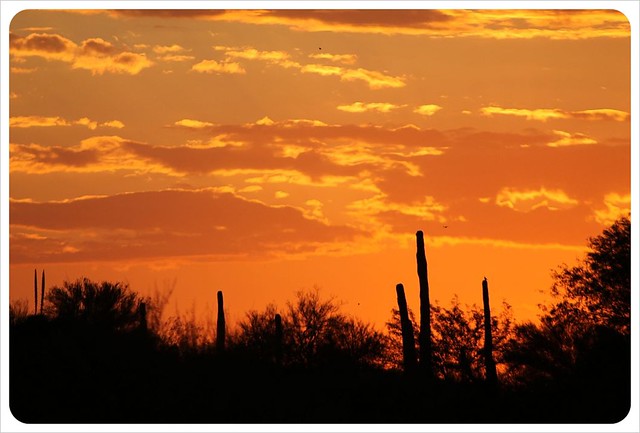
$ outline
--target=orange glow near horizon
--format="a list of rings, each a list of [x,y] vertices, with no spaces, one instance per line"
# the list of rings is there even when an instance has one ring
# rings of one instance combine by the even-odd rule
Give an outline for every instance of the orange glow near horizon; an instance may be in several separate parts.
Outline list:
[[[404,283],[410,309],[419,312],[414,238],[416,230],[424,230],[432,299],[446,305],[457,294],[463,304],[481,304],[481,280],[487,276],[494,312],[503,300],[512,305],[517,320],[534,320],[550,286],[552,270],[583,257],[588,239],[630,210],[630,28],[622,13],[604,10],[443,10],[385,11],[323,10],[232,10],[63,11],[31,10],[16,14],[10,27],[10,299],[32,299],[33,269],[46,269],[48,287],[79,278],[128,282],[142,296],[176,282],[167,315],[192,308],[202,317],[214,314],[216,291],[223,290],[231,326],[252,309],[262,310],[269,302],[284,308],[298,290],[320,287],[322,295],[342,301],[344,310],[382,329],[396,304],[395,284]]]

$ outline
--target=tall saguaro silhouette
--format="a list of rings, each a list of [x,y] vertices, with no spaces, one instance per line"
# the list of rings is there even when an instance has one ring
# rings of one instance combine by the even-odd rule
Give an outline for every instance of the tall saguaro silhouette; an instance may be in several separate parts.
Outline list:
[[[419,334],[420,356],[420,364],[421,370],[428,378],[432,378],[431,341],[431,328],[430,311],[429,288],[427,270],[427,263],[424,244],[424,238],[423,233],[420,229],[416,234],[416,250],[417,271],[419,279],[420,293],[420,330]]]
[[[40,312],[42,315],[43,311],[43,307],[45,291],[45,272],[43,268],[42,273],[42,278],[41,285],[42,285],[41,289],[40,308]]]
[[[397,284],[396,287],[397,299],[401,323],[401,328],[403,347],[403,362],[404,372],[411,373],[416,370],[417,364],[414,333],[413,325],[409,317],[407,304],[403,284]]]
[[[217,291],[217,303],[218,307],[217,324],[216,347],[218,351],[223,351],[225,347],[225,334],[226,330],[225,321],[223,301],[223,295],[222,291]]]
[[[37,278],[37,269],[34,269],[34,314],[37,314],[38,302],[38,297]]]
[[[495,385],[497,382],[497,375],[495,362],[493,358],[491,319],[489,300],[489,295],[487,278],[485,277],[482,283],[484,314],[484,329],[485,333],[484,346],[485,368],[486,372],[485,374],[486,382],[490,385]]]

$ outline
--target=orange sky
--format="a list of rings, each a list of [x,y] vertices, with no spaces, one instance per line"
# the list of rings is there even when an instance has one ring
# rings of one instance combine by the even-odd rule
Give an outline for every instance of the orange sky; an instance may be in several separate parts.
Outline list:
[[[10,25],[10,299],[32,299],[33,269],[46,269],[48,286],[81,277],[126,281],[143,296],[176,280],[176,291],[168,309],[213,314],[216,290],[223,290],[231,323],[272,301],[282,307],[298,290],[317,286],[344,302],[344,310],[382,327],[395,303],[395,283],[404,283],[410,308],[418,312],[418,284],[415,268],[415,231],[425,231],[432,299],[446,305],[456,293],[464,304],[481,303],[481,279],[487,276],[495,311],[503,299],[512,305],[517,319],[534,319],[551,281],[550,270],[582,256],[587,240],[630,209],[630,29],[625,16],[615,11],[525,10],[425,10],[357,11],[353,10],[185,11],[29,11],[16,15]]]

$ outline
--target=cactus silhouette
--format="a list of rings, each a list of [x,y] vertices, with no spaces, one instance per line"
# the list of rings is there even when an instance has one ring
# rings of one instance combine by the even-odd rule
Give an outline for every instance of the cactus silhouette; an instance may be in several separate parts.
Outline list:
[[[38,296],[37,277],[37,269],[34,269],[34,314],[37,314],[38,302]]]
[[[497,375],[495,362],[493,358],[491,319],[489,299],[488,283],[486,277],[485,277],[482,283],[484,312],[484,332],[485,334],[484,343],[485,371],[486,369],[485,377],[488,384],[494,386],[497,382]]]
[[[45,292],[45,272],[43,268],[42,273],[42,278],[41,285],[42,285],[41,289],[40,308],[40,312],[42,315],[43,311],[43,307]]]
[[[400,314],[403,349],[403,362],[404,372],[411,373],[416,370],[417,364],[413,324],[412,323],[409,317],[407,304],[403,284],[397,284],[396,286],[397,300]]]
[[[217,301],[218,307],[217,324],[216,347],[218,351],[223,351],[225,347],[225,321],[223,301],[223,295],[222,291],[217,291]]]
[[[420,330],[419,332],[420,368],[427,378],[432,378],[431,341],[431,328],[430,311],[429,288],[427,270],[427,263],[424,244],[423,232],[419,230],[416,234],[416,251],[417,271],[419,279],[420,293]]]
[[[282,365],[283,338],[283,332],[282,319],[280,314],[276,314],[274,319],[275,327],[275,360],[277,365]]]

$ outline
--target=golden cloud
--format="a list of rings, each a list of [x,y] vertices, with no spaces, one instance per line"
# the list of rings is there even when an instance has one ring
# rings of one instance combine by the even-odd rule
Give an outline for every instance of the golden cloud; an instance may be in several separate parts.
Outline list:
[[[303,73],[309,73],[324,76],[339,76],[342,81],[363,81],[367,83],[369,87],[373,89],[390,88],[397,88],[406,86],[404,77],[394,77],[381,72],[369,70],[361,68],[354,69],[346,68],[340,66],[320,64],[304,64],[291,60],[288,53],[281,51],[261,51],[251,47],[241,47],[213,46],[216,51],[224,52],[226,58],[223,62],[219,63],[213,60],[206,60],[195,66],[192,69],[196,70],[200,68],[208,71],[209,67],[205,62],[211,62],[211,69],[217,71],[223,67],[220,65],[230,64],[234,64],[234,70],[245,72],[239,64],[233,61],[237,59],[265,61],[286,68],[294,68]],[[355,61],[355,57],[351,58]]]
[[[309,55],[310,58],[322,60],[328,60],[334,62],[346,64],[355,64],[357,60],[357,56],[354,54],[338,54],[322,53],[320,54],[313,54]]]
[[[120,129],[125,127],[124,123],[118,120],[113,120],[111,121],[105,122],[99,125],[101,126],[115,128]]]
[[[51,60],[58,60],[68,62],[74,61],[75,53],[78,47],[74,42],[62,36],[56,34],[38,33],[32,33],[24,37],[18,35],[14,33],[10,33],[10,55],[17,57],[28,57],[33,56],[40,57]]]
[[[192,66],[191,70],[202,73],[215,73],[238,74],[245,74],[246,72],[239,63],[233,62],[219,62],[215,60],[204,60]]]
[[[561,147],[581,145],[588,145],[597,144],[596,140],[585,135],[580,133],[571,133],[563,131],[558,130],[554,130],[553,133],[560,137],[559,139],[552,142],[547,143],[547,147]]]
[[[127,170],[144,173],[150,172],[168,174],[176,174],[170,169],[152,161],[148,161],[127,149],[123,144],[131,142],[117,136],[96,136],[82,140],[79,145],[71,146],[44,146],[36,144],[10,144],[10,172],[36,173],[40,174],[56,172],[77,173],[85,173],[106,172],[120,170]]]
[[[431,116],[442,109],[442,107],[438,105],[434,104],[425,104],[427,105],[422,105],[416,108],[414,111],[416,113],[427,116]]]
[[[64,119],[60,117],[56,116],[47,117],[43,116],[14,116],[9,119],[9,124],[10,128],[19,128],[40,127],[63,126],[69,126],[71,123]]]
[[[341,80],[346,81],[351,81],[358,80],[365,81],[371,89],[394,88],[400,88],[406,85],[404,78],[391,76],[385,74],[377,71],[373,71],[361,68],[344,70],[341,76]]]
[[[202,10],[185,9],[165,10],[124,10],[69,10],[70,13],[93,14],[103,13],[115,17],[151,17],[171,19],[198,19],[260,25],[280,25],[299,32],[318,32],[378,34],[387,35],[418,35],[436,38],[469,37],[496,39],[521,39],[544,38],[559,40],[576,40],[596,38],[630,38],[630,23],[622,13],[614,9],[495,9],[441,9],[352,10],[348,9],[314,10],[277,9],[271,10]]]
[[[512,188],[504,188],[499,191],[496,197],[495,203],[499,206],[508,208],[520,212],[528,212],[543,207],[552,210],[566,209],[575,206],[579,203],[576,199],[569,197],[564,191],[557,189],[550,190],[543,187],[537,190],[520,190]]]
[[[20,58],[33,56],[70,63],[72,68],[89,70],[93,74],[102,74],[106,72],[119,73],[124,73],[133,75],[137,74],[142,70],[151,66],[152,62],[148,60],[144,54],[140,54],[118,50],[113,44],[100,38],[90,38],[83,41],[79,45],[64,37],[56,34],[31,33],[25,37],[10,33],[10,53],[13,58]]]
[[[602,120],[625,121],[629,119],[629,113],[620,110],[610,109],[596,109],[577,111],[566,111],[559,109],[534,109],[504,108],[497,106],[489,106],[481,108],[481,113],[488,116],[497,115],[508,115],[520,117],[524,117],[528,120],[533,120],[546,121],[550,119],[569,119]]]
[[[630,215],[631,203],[631,198],[630,194],[609,193],[605,195],[603,202],[604,206],[604,209],[595,210],[594,215],[595,221],[605,226],[609,226],[615,222],[618,218]]]
[[[125,127],[123,123],[117,120],[100,123],[85,117],[72,121],[56,116],[14,116],[9,119],[9,127],[14,128],[47,127],[80,125],[88,127],[89,129],[94,130],[99,126],[104,127],[111,127],[120,128]]]
[[[398,108],[404,107],[404,105],[399,105],[388,103],[371,103],[357,102],[347,105],[341,105],[336,108],[342,111],[354,113],[360,113],[370,111],[377,111],[381,112],[386,113]]]
[[[170,55],[165,55],[158,58],[159,60],[167,62],[183,62],[193,60],[195,57],[187,55],[174,55],[168,54]]]
[[[175,53],[180,52],[185,50],[182,46],[175,44],[167,46],[163,45],[157,45],[153,47],[153,51],[157,54],[162,54]]]
[[[175,122],[174,124],[178,126],[183,126],[181,127],[200,129],[215,125],[213,123],[190,119],[182,119],[180,120]]]

